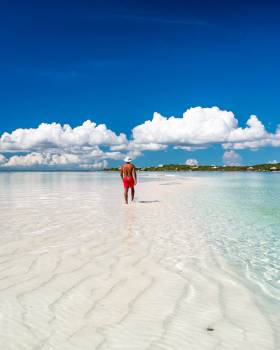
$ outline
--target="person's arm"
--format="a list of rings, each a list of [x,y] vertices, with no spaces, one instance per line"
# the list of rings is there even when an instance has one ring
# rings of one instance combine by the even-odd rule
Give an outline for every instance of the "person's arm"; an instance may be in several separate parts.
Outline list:
[[[121,167],[120,171],[120,175],[123,180],[123,167]]]
[[[137,183],[137,175],[135,165],[133,168],[132,174],[134,181],[135,186]]]

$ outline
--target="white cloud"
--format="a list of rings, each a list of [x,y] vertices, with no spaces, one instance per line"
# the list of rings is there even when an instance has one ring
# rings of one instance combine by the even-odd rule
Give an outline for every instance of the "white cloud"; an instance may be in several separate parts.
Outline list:
[[[189,166],[198,166],[199,164],[197,160],[195,159],[190,159],[186,160],[185,164]]]
[[[199,150],[203,150],[209,147],[205,146],[193,146],[195,147],[187,146],[174,146],[174,149],[179,149],[184,150],[189,152],[193,152]]]
[[[77,166],[82,165],[89,168],[97,168],[107,159],[119,160],[124,158],[124,154],[118,151],[104,150],[99,147],[107,149],[115,145],[126,145],[128,142],[125,134],[118,135],[109,129],[103,124],[98,125],[88,120],[78,127],[72,128],[68,125],[61,126],[60,124],[56,123],[47,124],[42,122],[37,128],[25,129],[17,129],[10,133],[5,132],[0,138],[0,150],[10,153],[17,153],[16,155],[12,155],[9,159],[0,157],[0,167],[25,167],[48,166],[66,166],[73,165]]]
[[[57,123],[48,124],[44,123],[40,124],[37,128],[25,129],[17,129],[10,133],[5,132],[0,138],[0,150],[9,153],[18,153],[8,158],[0,158],[0,166],[9,167],[61,166],[66,165],[80,165],[84,168],[93,169],[98,168],[102,161],[110,159],[117,160],[121,160],[127,155],[134,159],[142,154],[142,151],[156,151],[166,149],[167,146],[153,143],[149,144],[137,144],[132,141],[128,141],[125,134],[122,133],[118,135],[109,129],[104,124],[98,125],[88,120],[81,125],[73,128],[68,125],[61,125]],[[98,166],[95,165],[95,161],[98,161]]]
[[[167,149],[167,147],[169,146],[156,143],[137,143],[133,141],[129,141],[128,143],[124,143],[120,145],[111,146],[110,149],[113,150],[117,150],[122,151],[120,150],[135,151],[158,151]]]
[[[7,162],[7,159],[4,155],[0,154],[0,165],[1,165]]]
[[[240,142],[232,142],[226,143],[222,145],[224,149],[233,149],[237,150],[246,149],[257,150],[257,149],[269,146],[274,147],[280,147],[280,127],[279,125],[275,133],[269,133],[265,131],[263,131],[263,136],[256,140],[250,140],[249,138]],[[261,132],[261,127],[259,127],[259,131]]]
[[[9,158],[9,160],[3,165],[6,167],[29,167],[45,165],[61,165],[78,164],[80,160],[78,155],[63,153],[65,154],[56,154],[44,153],[32,152],[26,155],[15,155]]]
[[[142,151],[156,151],[165,150],[169,147],[167,145],[163,145],[154,143],[140,144],[133,141],[128,141],[130,142],[119,145],[112,146],[110,147],[111,153],[114,151],[127,151],[126,155],[133,159],[143,155]]]
[[[135,127],[132,131],[134,143],[145,144],[150,144],[152,143],[166,145],[172,145],[178,148],[183,147],[187,150],[192,150],[197,147],[206,147],[214,143],[222,143],[224,148],[250,148],[259,147],[263,145],[280,146],[280,127],[274,135],[267,132],[264,126],[255,115],[251,115],[247,122],[246,128],[238,127],[238,121],[232,112],[219,109],[218,107],[204,108],[198,107],[188,109],[184,114],[182,118],[174,117],[167,118],[158,113],[154,113],[152,120],[147,121],[142,124]]]
[[[108,167],[108,162],[105,160],[101,160],[103,161],[92,163],[94,164],[82,164],[81,163],[80,168],[87,169],[95,169],[93,170],[103,169],[107,167]]]
[[[201,145],[213,142],[222,142],[226,140],[226,136],[234,129],[237,127],[237,122],[232,112],[223,111],[216,107],[208,108],[195,107],[188,110],[184,113],[182,118],[173,117],[167,118],[158,113],[154,113],[153,119],[135,127],[132,132],[135,142],[142,143],[154,143],[178,145]]]
[[[123,159],[124,156],[125,155],[120,152],[116,151],[104,151],[100,149],[100,148],[96,146],[95,148],[91,150],[88,154],[83,152],[82,151],[82,155],[85,159],[86,158],[92,159],[90,158],[99,159],[109,159],[118,160]]]
[[[224,149],[232,149],[239,150],[246,149],[257,150],[261,148],[269,146],[274,147],[280,147],[280,134],[276,133],[277,134],[267,134],[267,136],[263,139],[255,141],[248,141],[232,143],[227,143],[222,145]]]
[[[223,156],[223,160],[225,165],[236,166],[241,164],[242,158],[238,153],[232,150],[228,151],[226,151]]]
[[[142,155],[142,152],[167,150],[170,144],[175,149],[182,149],[186,151],[202,150],[214,144],[221,144],[225,150],[230,151],[247,148],[254,150],[267,146],[280,147],[280,124],[275,133],[269,133],[259,119],[254,115],[250,116],[245,127],[238,126],[238,120],[231,111],[222,110],[217,107],[206,108],[196,107],[187,110],[182,117],[165,117],[155,112],[153,118],[133,128],[132,137],[129,141],[124,133],[117,134],[104,124],[99,125],[88,120],[81,125],[73,128],[68,125],[42,123],[37,128],[23,129],[17,129],[10,133],[4,132],[0,137],[0,150],[5,156],[0,154],[0,167],[6,167],[67,166],[73,165],[87,169],[96,168],[110,160],[121,160],[127,155],[134,159]],[[231,161],[238,162],[237,158]],[[233,151],[232,155],[237,153]],[[11,153],[10,157],[6,156]]]
[[[2,163],[0,160],[0,167],[10,168],[34,167],[39,166],[52,167],[57,166],[62,167],[71,165],[76,167],[80,167],[90,169],[96,169],[105,164],[107,166],[108,163],[106,159],[123,159],[124,155],[119,152],[103,152],[100,148],[96,146],[97,147],[89,152],[73,153],[67,153],[62,151],[61,153],[41,152],[32,152],[27,154],[21,155],[12,155],[9,159],[5,158]]]
[[[106,145],[110,146],[123,144],[128,142],[124,134],[117,135],[103,124],[98,125],[90,120],[87,120],[80,126],[73,128],[67,124],[63,126],[57,123],[53,123],[49,124],[43,123],[38,126],[38,128],[22,129],[17,129],[10,133],[5,132],[0,138],[0,150],[5,151],[40,151],[49,148],[67,149],[71,147],[81,147],[86,146],[90,147],[98,145]]]

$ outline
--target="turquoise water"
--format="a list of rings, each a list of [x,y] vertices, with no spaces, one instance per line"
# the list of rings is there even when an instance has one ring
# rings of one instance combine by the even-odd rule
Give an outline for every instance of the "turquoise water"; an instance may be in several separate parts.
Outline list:
[[[278,174],[260,174],[234,173],[232,174],[217,174],[204,177],[206,184],[199,189],[200,199],[203,199],[202,211],[205,215],[204,222],[207,226],[207,234],[209,239],[223,254],[230,262],[243,271],[247,276],[260,282],[268,295],[279,298],[280,289],[280,220],[280,178]]]
[[[196,173],[194,177],[203,180],[189,193],[180,196],[185,198],[185,208],[195,207],[196,223],[204,234],[210,246],[223,257],[238,275],[243,282],[255,293],[256,297],[264,311],[267,311],[272,321],[279,330],[280,322],[280,211],[280,174],[272,173]],[[194,176],[190,174],[179,175],[179,177],[189,178]]]

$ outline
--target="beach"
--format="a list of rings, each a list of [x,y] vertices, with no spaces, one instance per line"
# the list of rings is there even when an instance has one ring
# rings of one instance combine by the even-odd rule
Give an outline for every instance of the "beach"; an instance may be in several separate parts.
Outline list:
[[[234,175],[228,184],[214,192],[214,188],[223,181],[209,175],[140,174],[134,203],[124,204],[121,182],[119,174],[71,172],[67,172],[0,173],[0,214],[0,350],[58,349],[100,350],[111,349],[128,350],[199,349],[252,349],[257,350],[278,349],[280,324],[278,319],[279,283],[276,275],[278,254],[269,250],[270,232],[263,236],[262,254],[268,259],[265,266],[257,259],[259,246],[247,245],[248,241],[256,242],[255,235],[242,242],[243,232],[234,236],[237,227],[245,227],[253,232],[268,226],[265,220],[270,221],[271,231],[279,222],[279,216],[259,208],[258,202],[267,203],[258,197],[251,198],[253,191],[263,186],[279,188],[274,177],[267,180],[247,173],[245,180],[255,185],[246,198],[257,206],[248,209],[249,202],[243,203],[233,185],[244,175]],[[255,226],[248,221],[245,208],[266,216]],[[246,259],[253,264],[242,264]],[[219,198],[224,198],[222,208]],[[243,211],[237,212],[242,203]],[[236,201],[236,213],[232,206]],[[231,238],[225,234],[232,231]],[[240,255],[236,262],[233,257]],[[214,236],[219,231],[225,233]]]

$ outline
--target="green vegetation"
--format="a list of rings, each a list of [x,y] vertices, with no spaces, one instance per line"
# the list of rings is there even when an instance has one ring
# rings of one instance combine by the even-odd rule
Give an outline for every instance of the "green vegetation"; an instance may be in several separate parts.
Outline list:
[[[207,165],[193,166],[178,164],[169,164],[158,166],[145,167],[136,169],[139,171],[160,171],[158,172],[165,171],[221,171],[225,172],[241,171],[265,172],[280,171],[280,163],[275,164],[260,164],[252,166],[223,166]],[[118,171],[120,168],[106,168],[105,171]]]

